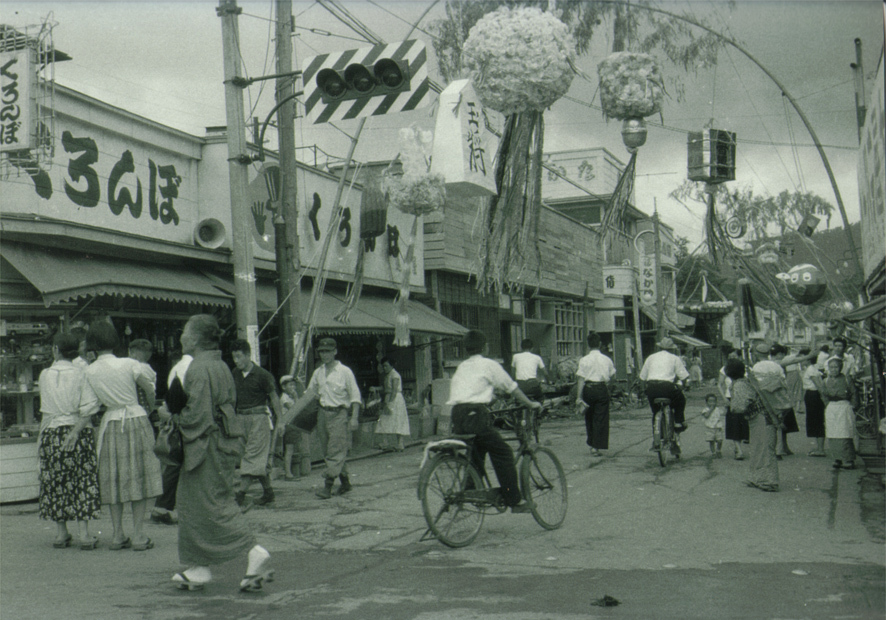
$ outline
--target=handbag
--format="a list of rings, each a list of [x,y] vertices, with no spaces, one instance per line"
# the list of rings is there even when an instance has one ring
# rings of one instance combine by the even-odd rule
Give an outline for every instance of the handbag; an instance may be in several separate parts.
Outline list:
[[[217,405],[216,410],[215,420],[223,436],[228,439],[245,437],[246,434],[242,419],[237,414],[232,404],[226,403],[221,405]]]
[[[163,465],[174,466],[181,466],[184,461],[183,441],[180,429],[174,419],[170,418],[163,422],[159,427],[153,450],[155,454]]]

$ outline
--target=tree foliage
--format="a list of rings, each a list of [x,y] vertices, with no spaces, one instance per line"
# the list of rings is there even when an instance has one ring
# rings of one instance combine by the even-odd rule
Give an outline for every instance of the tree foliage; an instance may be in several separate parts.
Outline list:
[[[725,44],[719,37],[693,27],[689,23],[644,9],[654,5],[648,0],[626,2],[583,0],[572,0],[556,4],[557,16],[569,27],[574,38],[578,55],[588,54],[594,33],[604,30],[611,35],[612,51],[631,51],[662,55],[683,71],[694,71],[717,64],[717,51]],[[447,0],[445,7],[446,17],[432,22],[429,28],[434,35],[434,45],[441,73],[447,82],[464,77],[462,51],[463,45],[473,25],[484,15],[501,7],[532,6],[547,10],[550,3],[546,0]],[[682,99],[683,90],[679,79],[672,75],[669,79],[678,100]],[[690,16],[695,22],[702,22],[697,16]]]

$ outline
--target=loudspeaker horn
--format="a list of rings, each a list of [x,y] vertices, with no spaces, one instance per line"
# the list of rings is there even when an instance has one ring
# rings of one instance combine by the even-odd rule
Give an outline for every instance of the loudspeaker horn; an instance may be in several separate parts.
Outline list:
[[[215,249],[220,247],[224,244],[226,237],[224,224],[220,221],[214,218],[206,218],[198,221],[194,228],[194,241],[198,246],[209,249]]]

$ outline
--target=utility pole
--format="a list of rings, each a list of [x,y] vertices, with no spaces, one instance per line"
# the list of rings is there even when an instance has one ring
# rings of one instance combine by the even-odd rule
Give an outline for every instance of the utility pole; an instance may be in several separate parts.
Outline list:
[[[857,116],[857,121],[859,142],[861,142],[862,136],[862,131],[866,117],[866,101],[863,64],[862,59],[862,42],[860,38],[854,39],[856,55],[856,62],[849,65],[853,70],[855,85],[855,97]]]
[[[258,361],[258,326],[256,305],[255,278],[249,217],[250,213],[246,203],[248,179],[247,166],[252,162],[247,152],[242,89],[235,85],[235,79],[240,77],[238,15],[243,11],[237,5],[236,0],[220,0],[216,12],[222,20],[224,71],[228,153],[232,223],[232,248],[234,268],[235,307],[238,337],[247,339],[251,343],[254,361]]]
[[[667,335],[664,324],[664,311],[662,287],[661,248],[659,217],[657,211],[657,204],[655,204],[653,217],[654,247],[655,275],[656,279],[655,284],[657,316],[657,340],[660,341]]]
[[[277,122],[280,175],[280,197],[279,208],[274,217],[277,278],[277,298],[280,305],[281,368],[289,368],[295,353],[294,338],[303,327],[300,312],[300,283],[298,279],[300,260],[298,233],[297,176],[294,121],[296,110],[294,97],[296,76],[292,75],[292,39],[293,21],[291,0],[276,0],[276,7],[276,68],[278,77],[276,81]]]

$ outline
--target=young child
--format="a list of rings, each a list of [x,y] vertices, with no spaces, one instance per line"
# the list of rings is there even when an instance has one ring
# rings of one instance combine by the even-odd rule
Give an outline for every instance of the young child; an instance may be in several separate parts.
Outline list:
[[[725,413],[725,409],[718,405],[718,399],[717,395],[713,393],[708,393],[705,398],[706,408],[701,412],[705,422],[707,440],[710,446],[711,455],[722,459],[723,432]]]

